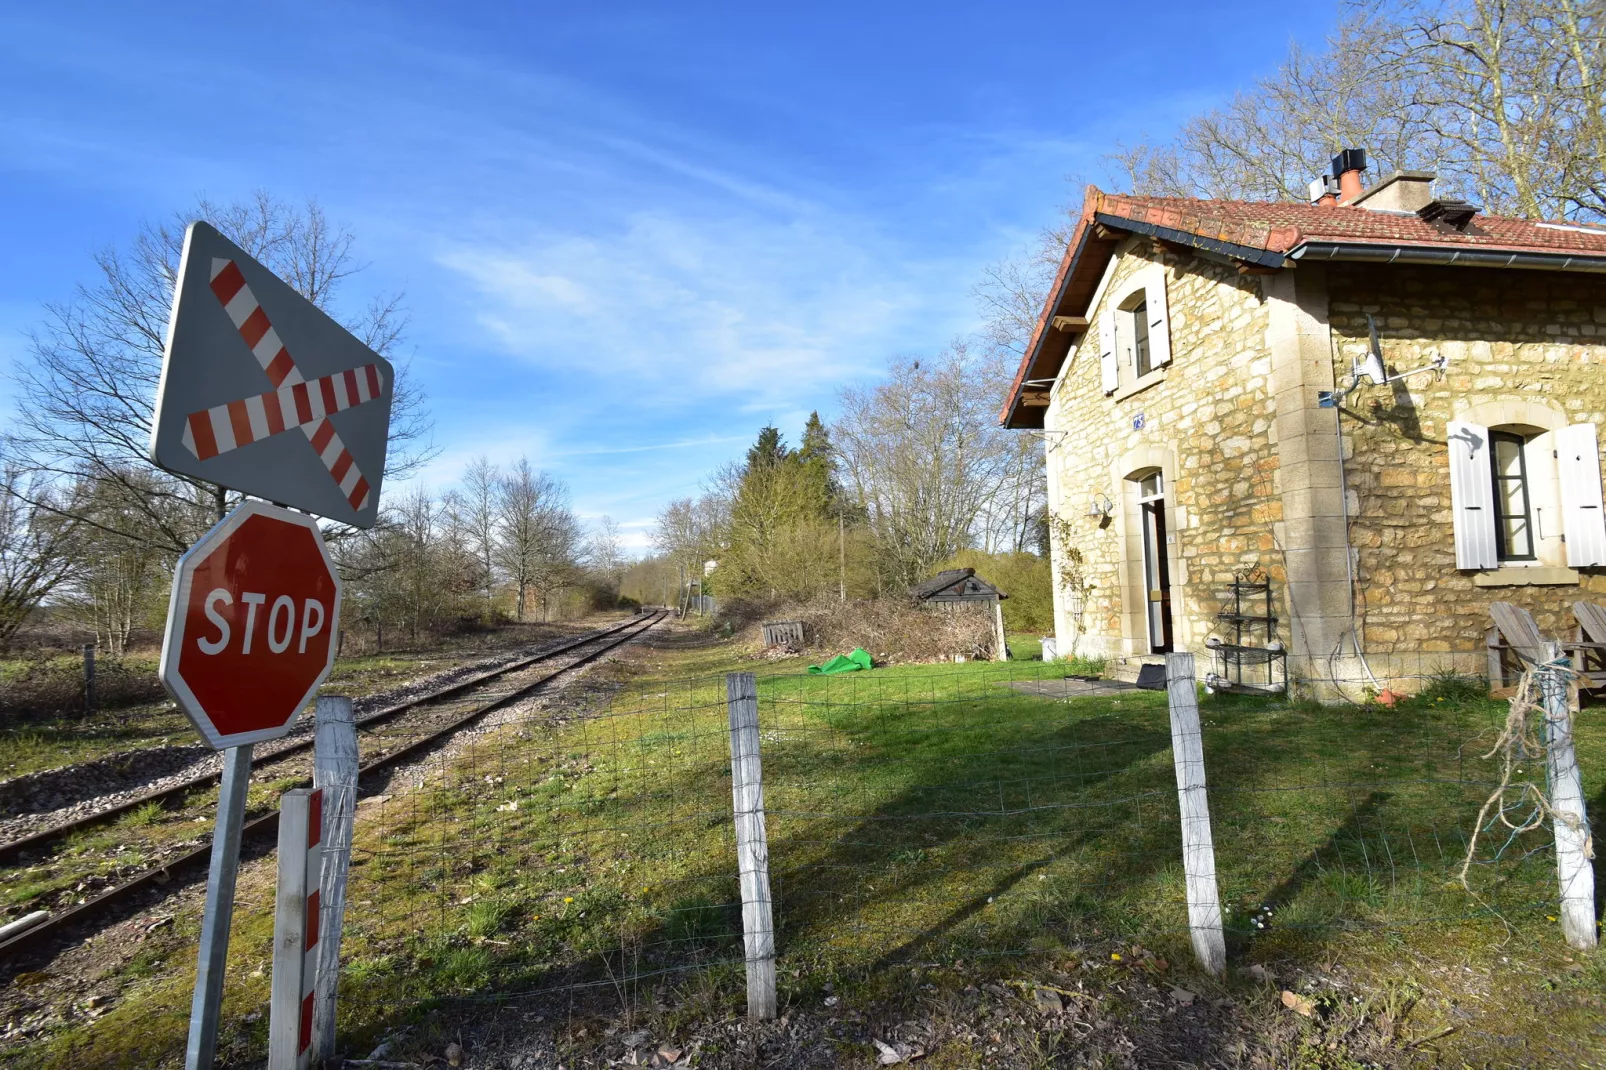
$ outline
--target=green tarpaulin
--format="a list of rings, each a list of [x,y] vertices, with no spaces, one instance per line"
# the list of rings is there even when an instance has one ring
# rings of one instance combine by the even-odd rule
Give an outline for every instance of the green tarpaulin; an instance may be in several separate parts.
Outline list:
[[[823,664],[808,667],[808,674],[815,675],[836,674],[871,669],[873,665],[871,656],[861,648],[855,648],[850,655],[835,657]]]

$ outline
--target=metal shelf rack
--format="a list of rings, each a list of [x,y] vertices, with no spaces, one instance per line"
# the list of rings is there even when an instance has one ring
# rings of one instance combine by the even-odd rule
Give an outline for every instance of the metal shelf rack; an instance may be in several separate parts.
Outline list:
[[[1244,693],[1284,693],[1287,688],[1286,651],[1276,639],[1277,616],[1274,612],[1272,587],[1268,577],[1258,568],[1237,576],[1229,588],[1232,608],[1218,613],[1217,618],[1231,634],[1231,639],[1211,643],[1217,671],[1212,674],[1215,689]],[[1261,644],[1255,644],[1256,632],[1264,631]],[[1263,598],[1264,612],[1254,612]],[[1246,666],[1251,670],[1246,678]]]

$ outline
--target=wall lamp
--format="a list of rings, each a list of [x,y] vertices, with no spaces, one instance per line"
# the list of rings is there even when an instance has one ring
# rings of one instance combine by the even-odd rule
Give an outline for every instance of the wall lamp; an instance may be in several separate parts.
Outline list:
[[[1086,510],[1086,516],[1094,518],[1105,519],[1113,515],[1115,504],[1106,496],[1096,492]]]

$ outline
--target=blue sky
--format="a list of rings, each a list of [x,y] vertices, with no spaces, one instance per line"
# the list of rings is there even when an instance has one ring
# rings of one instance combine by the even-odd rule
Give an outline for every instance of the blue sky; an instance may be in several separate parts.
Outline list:
[[[657,509],[739,453],[766,421],[795,436],[810,408],[830,415],[841,386],[873,379],[891,356],[931,352],[979,326],[972,289],[986,265],[1025,246],[1075,193],[1067,179],[1100,180],[1100,157],[1121,140],[1156,137],[1275,66],[1291,40],[1316,41],[1335,15],[1323,5],[1155,2],[1125,11],[1094,4],[308,4],[8,5],[0,28],[0,363],[25,358],[25,331],[92,272],[91,254],[205,195],[224,201],[261,187],[288,198],[314,197],[356,233],[366,269],[346,296],[404,289],[412,320],[405,356],[430,399],[441,456],[420,479],[440,490],[479,452],[503,462],[524,455],[568,481],[582,516],[613,515],[638,548]]]

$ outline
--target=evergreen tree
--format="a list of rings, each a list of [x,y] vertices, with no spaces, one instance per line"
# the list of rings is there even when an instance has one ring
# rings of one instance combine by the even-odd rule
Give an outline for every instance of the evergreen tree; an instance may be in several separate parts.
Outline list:
[[[803,481],[809,501],[820,516],[837,516],[841,513],[842,496],[833,471],[835,460],[829,431],[815,410],[806,422],[801,445],[794,456],[802,469]]]
[[[773,426],[767,425],[761,429],[756,444],[747,451],[746,472],[750,474],[758,470],[771,469],[783,463],[791,454],[779,430]]]
[[[719,570],[720,589],[728,592],[804,598],[822,591],[833,581],[836,526],[829,455],[829,439],[816,414],[806,428],[802,449],[790,450],[776,427],[761,428],[756,443],[748,451],[731,506],[728,545]]]

